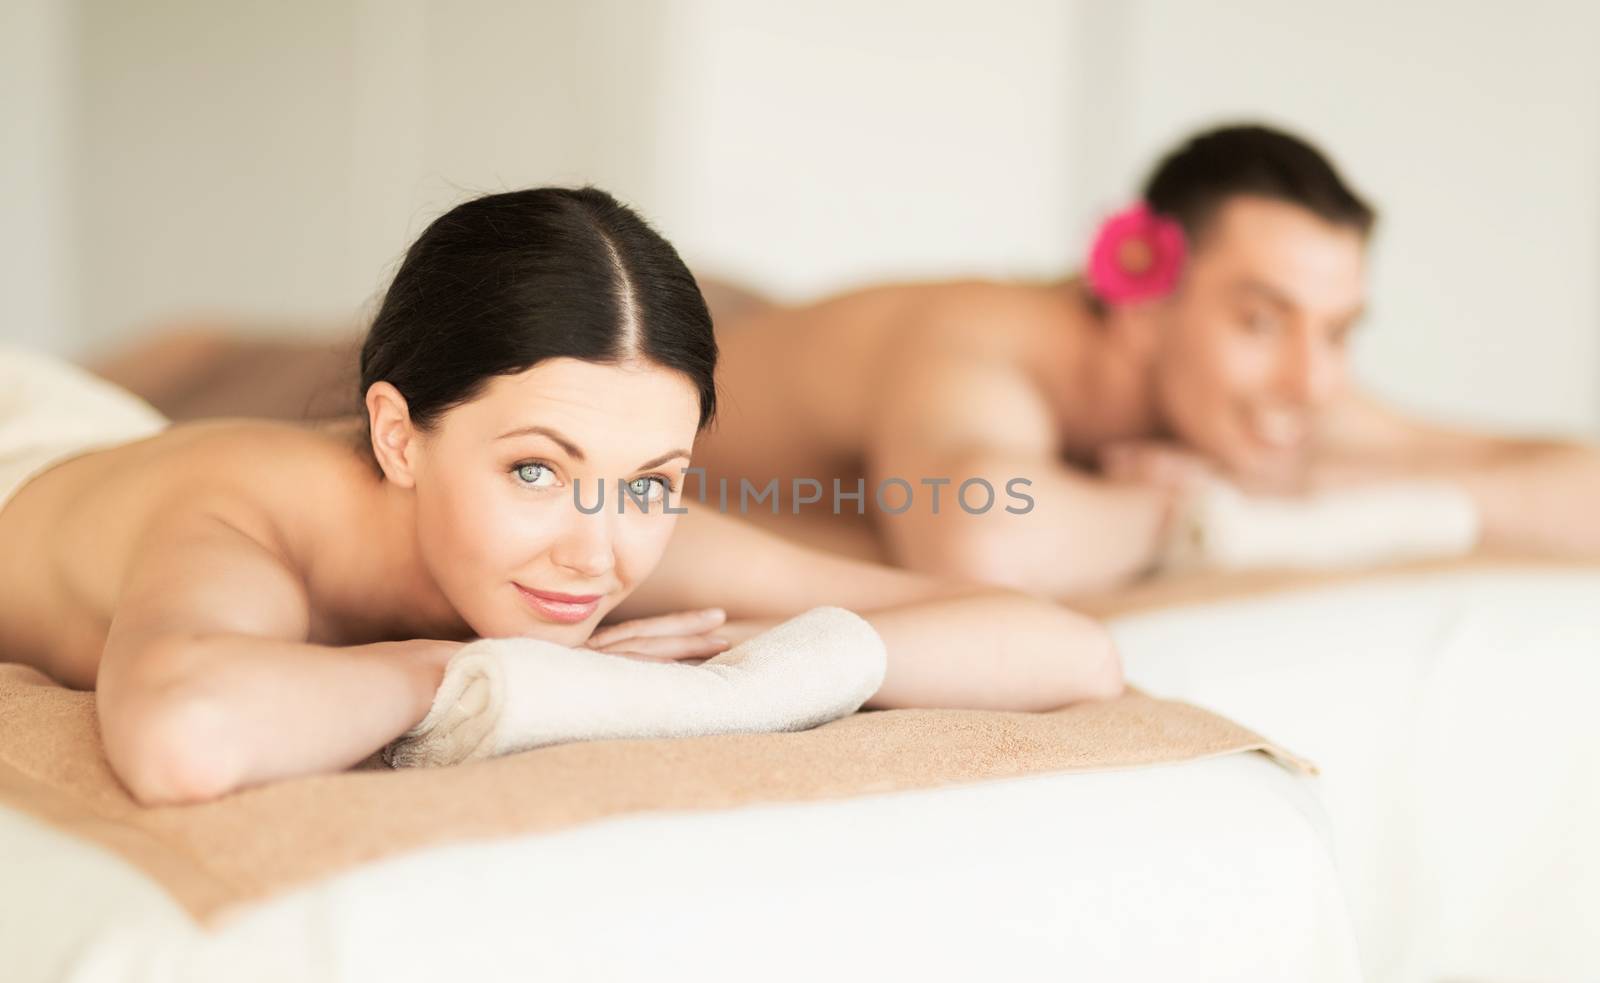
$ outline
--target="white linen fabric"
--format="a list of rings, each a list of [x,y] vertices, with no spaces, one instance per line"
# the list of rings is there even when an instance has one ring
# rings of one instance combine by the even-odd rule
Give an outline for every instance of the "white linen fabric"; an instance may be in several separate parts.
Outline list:
[[[1129,616],[1113,622],[1131,682],[1159,695],[1198,703],[1293,748],[1321,766],[1323,794],[1369,980],[1408,983],[1449,979],[1600,980],[1600,948],[1592,944],[1600,914],[1600,680],[1600,569],[1509,568],[1368,578],[1352,584]]]
[[[1050,775],[916,791],[698,813],[639,814],[550,834],[459,844],[396,857],[239,910],[209,933],[200,931],[150,880],[94,846],[0,808],[0,941],[8,983],[177,983],[471,979],[480,983],[531,979],[794,980],[882,978],[1048,980],[1354,981],[1359,978],[1352,936],[1311,781],[1253,753],[1124,771]]]

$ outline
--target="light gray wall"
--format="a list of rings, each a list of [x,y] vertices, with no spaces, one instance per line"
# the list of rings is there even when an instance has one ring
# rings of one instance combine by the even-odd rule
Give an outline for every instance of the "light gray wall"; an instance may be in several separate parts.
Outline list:
[[[77,343],[76,282],[72,239],[74,136],[72,107],[76,79],[75,24],[71,7],[52,0],[10,0],[0,5],[0,339],[58,351],[71,351]]]
[[[1600,4],[1543,0],[1525,3],[1355,0],[1323,5],[1244,0],[1196,4],[1175,0],[1130,0],[1121,5],[1118,57],[1103,87],[1118,126],[1101,141],[1107,161],[1088,193],[1109,200],[1124,192],[1161,148],[1195,127],[1223,118],[1262,115],[1306,132],[1325,146],[1382,212],[1374,254],[1372,317],[1356,338],[1358,376],[1382,393],[1415,409],[1490,426],[1600,433],[1600,57]]]

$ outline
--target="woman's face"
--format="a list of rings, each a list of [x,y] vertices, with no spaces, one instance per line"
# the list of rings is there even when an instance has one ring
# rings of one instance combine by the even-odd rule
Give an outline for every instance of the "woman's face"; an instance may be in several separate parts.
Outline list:
[[[605,365],[564,358],[542,362],[521,374],[495,377],[477,399],[447,411],[432,431],[421,435],[413,469],[419,541],[424,563],[451,604],[480,637],[529,636],[571,646],[585,641],[601,619],[654,570],[678,518],[664,510],[663,492],[671,492],[673,509],[681,507],[679,493],[699,420],[698,392],[684,374],[649,364]],[[594,511],[602,482],[604,506]]]

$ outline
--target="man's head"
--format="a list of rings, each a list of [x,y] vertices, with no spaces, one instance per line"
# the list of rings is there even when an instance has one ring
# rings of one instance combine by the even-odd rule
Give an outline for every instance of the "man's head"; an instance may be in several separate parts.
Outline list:
[[[1289,134],[1259,126],[1229,126],[1196,135],[1159,162],[1145,186],[1144,200],[1151,210],[1179,222],[1189,243],[1187,266],[1171,296],[1117,313],[1150,354],[1157,407],[1172,434],[1237,473],[1266,479],[1292,472],[1301,462],[1318,415],[1343,388],[1346,368],[1345,336],[1364,309],[1365,246],[1376,217],[1316,148]]]

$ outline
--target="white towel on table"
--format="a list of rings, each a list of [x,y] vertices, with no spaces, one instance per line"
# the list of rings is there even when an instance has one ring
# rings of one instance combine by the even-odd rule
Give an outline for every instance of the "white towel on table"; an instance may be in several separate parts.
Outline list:
[[[1255,497],[1217,480],[1193,490],[1180,505],[1159,565],[1163,570],[1328,569],[1463,555],[1472,551],[1479,541],[1481,520],[1473,497],[1462,487],[1448,481],[1412,479],[1325,490],[1302,497]]]
[[[383,757],[393,767],[436,766],[577,740],[674,737],[746,732],[803,730],[854,712],[882,686],[887,656],[877,632],[860,616],[837,607],[819,607],[803,613],[698,665],[643,661],[526,638],[486,639],[467,644],[451,660],[427,716],[383,751]]]

